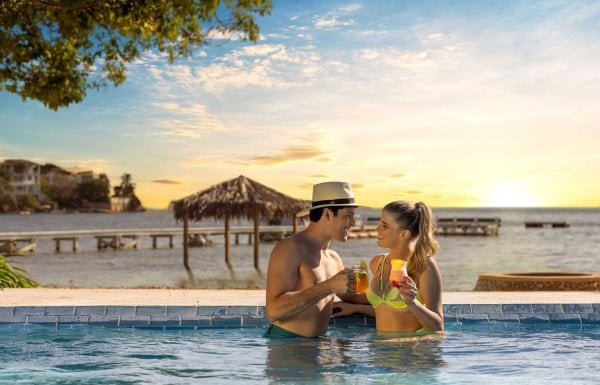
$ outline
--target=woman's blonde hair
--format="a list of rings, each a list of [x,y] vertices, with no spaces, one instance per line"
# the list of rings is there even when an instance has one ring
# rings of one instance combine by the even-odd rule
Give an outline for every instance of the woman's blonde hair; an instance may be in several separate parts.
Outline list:
[[[409,275],[417,279],[427,266],[427,259],[431,256],[435,255],[439,250],[439,242],[434,238],[435,228],[435,223],[432,211],[425,203],[421,202],[414,203],[406,201],[393,201],[384,206],[383,210],[391,214],[399,226],[410,231],[412,238],[417,237],[417,240],[414,253],[408,261],[408,269]]]

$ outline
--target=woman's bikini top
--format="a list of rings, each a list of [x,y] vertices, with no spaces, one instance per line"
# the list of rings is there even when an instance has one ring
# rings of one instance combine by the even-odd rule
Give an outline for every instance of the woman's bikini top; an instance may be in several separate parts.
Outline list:
[[[395,287],[393,287],[388,291],[390,284],[388,279],[385,288],[383,283],[384,281],[383,277],[384,271],[383,267],[388,255],[386,253],[380,260],[375,273],[376,275],[379,270],[380,295],[373,292],[370,286],[369,287],[366,294],[367,299],[373,308],[377,308],[380,304],[384,303],[395,308],[400,309],[406,308],[408,306],[402,298],[398,294],[399,290]],[[423,303],[423,299],[420,292],[418,289],[416,299]]]

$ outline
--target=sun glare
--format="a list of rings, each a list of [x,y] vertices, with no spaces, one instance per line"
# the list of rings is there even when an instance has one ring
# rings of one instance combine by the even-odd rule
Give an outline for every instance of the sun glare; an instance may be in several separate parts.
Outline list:
[[[515,184],[506,184],[502,185],[494,186],[490,191],[484,204],[486,207],[531,207],[536,205],[536,199],[528,190],[526,186]]]

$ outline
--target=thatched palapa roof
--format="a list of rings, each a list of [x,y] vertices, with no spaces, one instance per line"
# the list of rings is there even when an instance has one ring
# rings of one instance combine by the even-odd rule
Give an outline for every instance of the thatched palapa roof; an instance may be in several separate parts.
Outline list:
[[[231,179],[189,196],[172,202],[172,207],[176,220],[182,220],[185,211],[190,221],[197,221],[207,218],[223,219],[228,218],[254,218],[257,210],[262,217],[280,219],[286,217],[292,217],[308,205],[305,201],[291,197],[242,175],[236,178]]]

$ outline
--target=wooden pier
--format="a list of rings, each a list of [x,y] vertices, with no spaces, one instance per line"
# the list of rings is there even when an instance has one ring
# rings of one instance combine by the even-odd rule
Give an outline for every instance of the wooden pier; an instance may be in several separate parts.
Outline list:
[[[570,226],[569,222],[565,221],[526,221],[525,223],[525,227],[528,228],[566,228],[570,227]]]
[[[152,248],[155,249],[159,247],[159,242],[162,238],[167,240],[167,247],[173,248],[175,244],[175,238],[183,238],[183,228],[151,228],[149,229],[122,229],[88,230],[48,231],[36,232],[20,232],[0,233],[0,253],[10,254],[22,254],[35,252],[39,240],[50,240],[54,242],[54,252],[59,253],[64,251],[64,244],[69,245],[72,252],[79,251],[82,238],[96,238],[96,250],[129,250],[138,248],[142,236],[150,236]],[[224,236],[224,227],[199,227],[189,229],[190,243],[199,246],[207,246],[213,243],[209,236]],[[261,240],[266,242],[281,239],[292,234],[293,230],[292,226],[260,226]],[[250,226],[231,227],[230,232],[235,238],[235,244],[239,244],[241,236],[247,236],[248,244],[252,244],[254,232],[254,227]]]
[[[478,217],[468,218],[453,217],[451,218],[439,218],[437,221],[437,227],[436,231],[437,235],[449,235],[472,236],[498,236],[501,219],[497,217],[489,218],[476,218]]]

